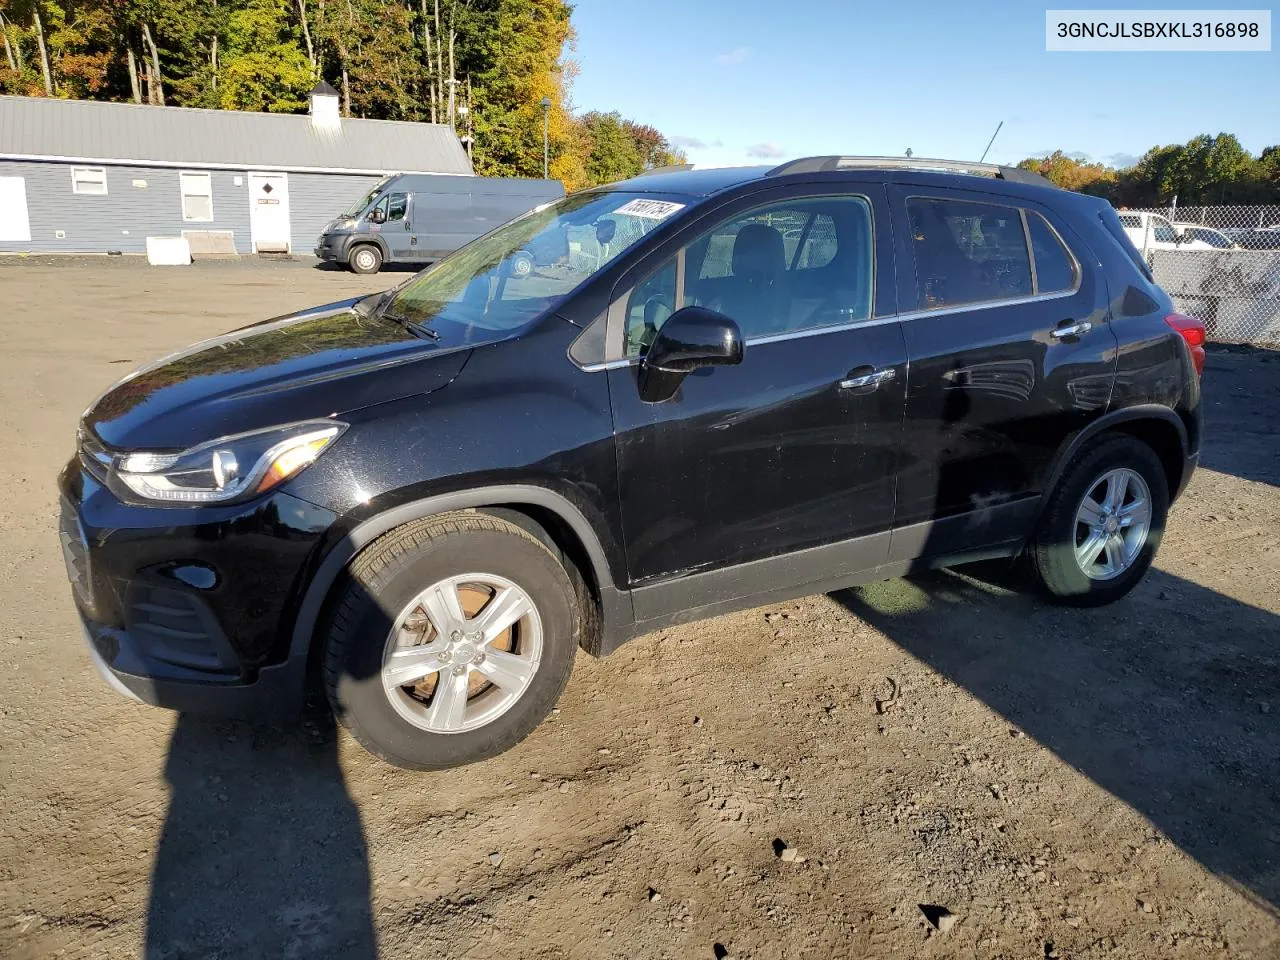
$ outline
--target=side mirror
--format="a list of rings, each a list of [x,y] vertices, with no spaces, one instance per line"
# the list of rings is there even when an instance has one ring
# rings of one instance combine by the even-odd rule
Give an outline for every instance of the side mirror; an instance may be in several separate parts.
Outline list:
[[[380,224],[385,222],[385,213],[379,208],[375,208],[368,213],[367,218],[370,222]]]
[[[734,365],[741,363],[744,349],[740,329],[733,320],[717,312],[691,305],[673,313],[659,329],[644,358],[639,373],[639,386],[641,399],[652,404],[672,398],[685,376],[696,369],[713,366]]]
[[[617,222],[611,219],[603,219],[597,221],[595,225],[595,230],[597,242],[602,245],[610,243],[616,234]]]

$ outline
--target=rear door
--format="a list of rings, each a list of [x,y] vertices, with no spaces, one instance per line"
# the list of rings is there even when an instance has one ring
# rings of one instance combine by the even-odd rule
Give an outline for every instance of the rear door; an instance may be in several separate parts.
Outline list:
[[[1116,341],[1108,322],[1107,292],[1087,248],[1049,209],[1017,198],[971,191],[900,185],[889,188],[895,220],[904,333],[910,364],[892,560],[946,554],[1003,543],[1024,536],[1035,510],[1047,469],[1064,438],[1101,413],[1109,402],[1116,358]]]
[[[905,379],[905,346],[893,309],[893,266],[883,187],[862,185],[846,194],[813,187],[762,191],[707,216],[659,249],[619,282],[609,320],[622,356],[608,371],[615,423],[623,524],[636,616],[642,620],[699,605],[807,582],[882,563],[887,553]],[[739,323],[746,345],[741,365],[700,370],[686,378],[674,398],[653,405],[639,399],[638,360],[672,311],[693,303],[721,311]],[[787,566],[750,563],[787,556]],[[796,551],[842,543],[839,551]]]

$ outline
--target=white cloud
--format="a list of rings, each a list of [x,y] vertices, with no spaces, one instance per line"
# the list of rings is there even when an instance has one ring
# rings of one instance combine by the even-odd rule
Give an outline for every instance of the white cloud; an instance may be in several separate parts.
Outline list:
[[[712,141],[705,141],[700,138],[691,136],[674,135],[669,138],[669,141],[673,146],[686,149],[697,149],[718,148],[723,146],[723,142],[719,139]]]
[[[756,158],[769,159],[779,158],[785,156],[785,151],[783,147],[774,142],[764,142],[750,145],[746,151],[748,156]]]
[[[1118,169],[1122,169],[1134,166],[1138,163],[1141,157],[1130,153],[1119,152],[1111,154],[1104,158],[1104,162],[1113,167]]]
[[[739,46],[727,51],[716,55],[714,59],[717,64],[739,64],[744,62],[752,56],[753,52],[753,48],[746,46]]]

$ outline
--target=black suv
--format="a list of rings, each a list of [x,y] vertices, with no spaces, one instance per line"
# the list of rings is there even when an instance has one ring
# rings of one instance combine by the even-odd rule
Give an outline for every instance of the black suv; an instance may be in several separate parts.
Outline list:
[[[309,676],[321,680],[340,719],[367,748],[401,767],[439,768],[490,757],[526,736],[558,700],[578,647],[603,656],[632,636],[674,623],[960,561],[1021,555],[1049,596],[1078,605],[1106,604],[1131,590],[1152,562],[1171,500],[1184,489],[1198,459],[1204,326],[1175,313],[1105,201],[1060,190],[1022,170],[938,161],[821,157],[756,169],[663,171],[567,197],[509,223],[387,292],[249,326],[143,368],[113,387],[84,413],[76,456],[61,475],[62,542],[91,654],[109,683],[125,695],[175,709],[261,716],[299,705]]]

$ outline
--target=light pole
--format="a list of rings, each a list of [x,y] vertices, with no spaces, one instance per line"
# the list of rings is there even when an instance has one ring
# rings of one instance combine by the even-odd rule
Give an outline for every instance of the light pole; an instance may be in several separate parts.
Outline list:
[[[543,170],[543,179],[548,179],[549,139],[549,112],[552,102],[549,97],[544,96],[541,100],[541,106],[543,110],[544,117]]]
[[[469,161],[472,160],[472,147],[473,141],[470,111],[469,106],[465,105],[458,106],[458,116],[466,118],[467,133],[460,138],[466,150]]]

